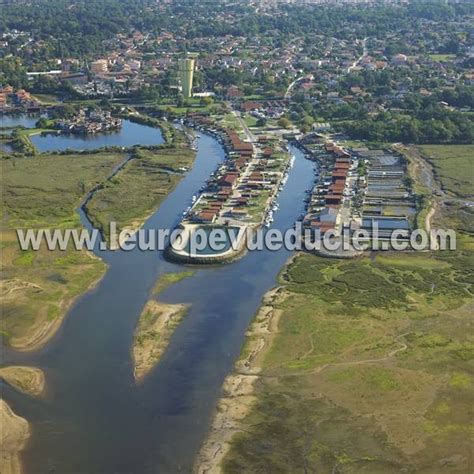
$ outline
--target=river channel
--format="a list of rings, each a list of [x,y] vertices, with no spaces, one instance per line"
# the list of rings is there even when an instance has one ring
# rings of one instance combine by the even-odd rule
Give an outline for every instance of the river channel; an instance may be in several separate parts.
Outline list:
[[[191,303],[191,309],[172,337],[167,351],[153,372],[137,387],[134,382],[130,354],[130,346],[137,319],[159,274],[185,270],[184,266],[165,261],[161,252],[136,251],[96,251],[110,265],[107,273],[95,289],[82,297],[70,311],[56,337],[43,349],[34,353],[7,353],[6,363],[35,365],[45,370],[48,386],[47,400],[34,400],[2,385],[5,398],[16,412],[30,421],[33,433],[24,455],[26,474],[53,472],[65,474],[160,473],[190,472],[197,452],[206,434],[225,376],[230,372],[243,344],[245,332],[266,291],[275,286],[278,273],[292,253],[286,250],[249,252],[239,260],[227,265],[195,268],[196,274],[168,288],[158,299],[171,303]],[[198,190],[224,157],[224,151],[217,141],[205,134],[197,140],[198,150],[195,165],[144,226],[148,229],[174,227]],[[279,205],[272,228],[289,229],[304,208],[305,191],[313,185],[315,164],[305,159],[300,150],[292,149],[296,159],[288,180],[278,199]],[[83,214],[83,224],[89,225]]]

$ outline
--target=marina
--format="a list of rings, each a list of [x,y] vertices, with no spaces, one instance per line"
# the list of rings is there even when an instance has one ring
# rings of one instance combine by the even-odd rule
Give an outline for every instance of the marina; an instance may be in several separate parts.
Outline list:
[[[414,224],[415,204],[413,192],[405,182],[406,165],[401,155],[389,150],[382,150],[363,148],[353,148],[345,149],[336,143],[327,141],[312,146],[311,152],[303,145],[304,149],[319,162],[318,175],[313,189],[306,198],[307,210],[302,220],[304,227],[311,230],[313,236],[323,237],[326,232],[333,232],[336,238],[340,237],[346,228],[352,235],[360,230],[368,231],[369,239],[373,237],[372,229],[375,225],[380,231],[376,236],[381,239],[389,238],[394,229],[406,231],[408,236]],[[347,258],[355,255],[351,252],[347,252]],[[325,251],[325,255],[331,255]]]
[[[275,285],[277,275],[292,253],[287,250],[250,252],[234,263],[217,267],[198,268],[194,276],[170,287],[159,298],[168,303],[193,302],[190,311],[176,331],[162,360],[140,387],[134,386],[130,347],[136,320],[158,275],[184,270],[182,266],[165,260],[162,253],[114,251],[95,252],[109,264],[109,270],[97,288],[83,296],[71,310],[61,330],[48,346],[35,353],[5,353],[5,363],[33,365],[42,368],[50,382],[48,395],[44,401],[30,399],[6,386],[5,397],[14,409],[24,414],[32,423],[33,435],[24,456],[26,469],[33,473],[40,460],[56,472],[86,472],[93,474],[112,472],[174,473],[178,471],[190,472],[194,457],[204,438],[223,381],[240,351],[246,329],[265,292]],[[198,140],[198,154],[193,168],[145,224],[145,229],[176,225],[179,214],[225,156],[222,146],[208,135],[203,134]],[[272,228],[289,229],[303,209],[304,189],[311,187],[314,166],[298,149],[291,149],[296,158],[285,187],[278,196],[279,211],[275,213]],[[83,224],[89,225],[83,213]],[[117,458],[117,449],[123,454]]]
[[[289,173],[294,163],[295,159],[279,141],[273,140],[270,147],[268,137],[260,137],[252,142],[242,140],[236,131],[218,127],[201,117],[195,117],[186,123],[198,130],[210,133],[221,143],[226,152],[226,158],[210,176],[198,193],[193,195],[190,206],[184,211],[179,227],[184,230],[184,237],[188,242],[196,230],[222,226],[240,229],[270,227],[279,208],[277,200],[279,194],[287,182]],[[234,259],[243,253],[245,241],[242,237],[234,248],[227,246],[220,252],[210,252],[193,255],[188,244],[184,249],[170,248],[167,256],[189,263],[220,263]]]

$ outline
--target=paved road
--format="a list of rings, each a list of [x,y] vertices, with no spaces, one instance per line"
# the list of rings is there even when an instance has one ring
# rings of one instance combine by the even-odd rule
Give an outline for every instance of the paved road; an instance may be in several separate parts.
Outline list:
[[[255,136],[250,130],[243,119],[242,118],[239,111],[231,110],[234,115],[238,120],[248,140],[249,141],[253,143],[257,142],[257,140]]]
[[[305,75],[303,76],[301,76],[294,80],[288,87],[285,93],[284,98],[286,99],[290,97],[290,93],[294,86],[300,81],[309,76]]]
[[[353,69],[359,65],[363,58],[364,58],[368,55],[368,51],[366,45],[367,41],[368,37],[364,38],[362,42],[363,48],[363,54],[348,68],[347,72],[350,73],[352,69]]]

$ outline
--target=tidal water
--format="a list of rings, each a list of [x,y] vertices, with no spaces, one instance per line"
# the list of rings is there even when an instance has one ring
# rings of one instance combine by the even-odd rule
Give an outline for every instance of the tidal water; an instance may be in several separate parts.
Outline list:
[[[96,252],[110,265],[107,273],[96,288],[82,297],[70,311],[56,337],[43,350],[28,354],[7,353],[6,363],[34,364],[45,370],[49,390],[46,400],[34,400],[2,385],[5,398],[17,413],[32,422],[33,435],[24,455],[26,474],[54,472],[65,474],[160,473],[190,472],[197,452],[206,434],[225,376],[230,372],[243,344],[245,332],[266,291],[275,286],[278,273],[291,254],[287,250],[250,252],[234,263],[211,267],[194,267],[196,274],[168,288],[158,299],[172,303],[191,303],[191,309],[175,332],[161,361],[140,386],[134,385],[130,348],[137,319],[158,276],[165,273],[185,270],[185,266],[165,261],[162,253],[137,251]],[[148,229],[173,227],[184,210],[190,205],[192,197],[224,157],[223,148],[212,138],[204,134],[198,141],[198,150],[194,167],[145,224]],[[278,199],[280,205],[272,227],[284,230],[291,227],[304,207],[305,191],[313,185],[314,165],[295,148],[296,159],[288,180]]]

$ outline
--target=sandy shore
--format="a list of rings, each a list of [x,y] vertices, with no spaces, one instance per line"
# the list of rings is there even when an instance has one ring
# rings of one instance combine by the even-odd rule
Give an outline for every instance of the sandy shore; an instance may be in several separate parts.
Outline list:
[[[109,236],[109,248],[114,251],[119,250],[125,242],[126,243],[129,239],[132,239],[135,235],[142,227],[147,220],[156,212],[158,208],[151,211],[142,218],[134,220],[128,225],[118,230],[118,238],[123,231],[122,238],[112,242]]]
[[[35,367],[17,366],[9,366],[7,367],[0,368],[0,378],[16,389],[28,395],[35,397],[40,397],[44,395],[46,386],[44,372],[40,369]]]
[[[29,425],[27,421],[14,413],[6,402],[0,399],[0,470],[1,474],[21,474],[22,468],[20,457],[20,453],[24,447],[30,435]]]
[[[140,382],[150,371],[156,365],[168,346],[172,334],[183,318],[187,311],[189,306],[182,304],[166,304],[152,299],[147,302],[141,314],[136,328],[132,345],[132,357],[134,365],[134,376],[136,381]]]
[[[69,299],[64,299],[60,301],[60,305],[61,311],[59,316],[48,322],[42,321],[22,337],[11,338],[8,342],[9,346],[13,349],[20,352],[25,352],[37,350],[46,345],[55,335],[60,328],[68,312],[77,301],[80,298],[95,288],[106,274],[107,269],[107,265],[106,265],[102,274],[97,279],[92,282],[84,292]],[[87,252],[90,257],[94,259],[98,259],[100,258],[91,253]]]
[[[249,413],[256,399],[254,392],[260,377],[262,359],[269,347],[277,331],[278,323],[281,312],[274,308],[274,304],[285,296],[283,287],[278,287],[265,294],[260,308],[250,328],[246,334],[246,342],[241,356],[236,363],[234,372],[225,379],[222,390],[223,394],[217,405],[209,433],[197,457],[193,471],[200,474],[216,474],[222,472],[221,464],[230,447],[233,436],[242,430],[241,420]]]

